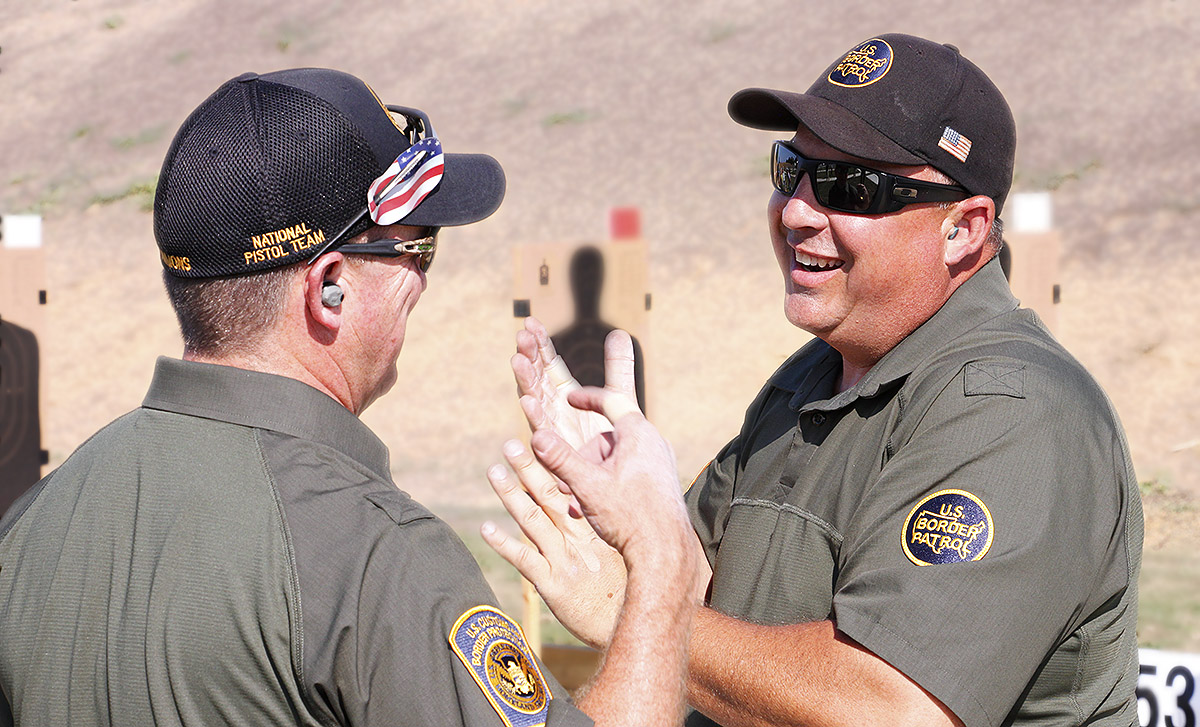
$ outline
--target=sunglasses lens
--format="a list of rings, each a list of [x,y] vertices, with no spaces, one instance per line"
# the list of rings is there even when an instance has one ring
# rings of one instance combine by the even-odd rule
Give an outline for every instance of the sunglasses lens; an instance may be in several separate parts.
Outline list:
[[[879,173],[855,165],[831,162],[818,163],[814,176],[814,192],[817,199],[821,204],[835,210],[862,213],[870,209],[880,187],[882,181]]]
[[[797,155],[785,146],[777,142],[773,145],[772,168],[772,182],[775,189],[781,193],[789,197],[794,194],[802,172]]]
[[[430,243],[428,250],[419,254],[417,259],[419,268],[423,272],[427,272],[431,266],[437,249],[437,240],[439,228],[432,228],[429,233]]]

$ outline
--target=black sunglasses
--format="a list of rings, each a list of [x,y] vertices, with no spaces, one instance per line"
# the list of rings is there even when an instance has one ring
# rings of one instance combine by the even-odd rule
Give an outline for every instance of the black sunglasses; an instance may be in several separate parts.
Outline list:
[[[383,239],[366,243],[342,244],[337,248],[344,254],[365,254],[386,257],[401,257],[407,255],[416,255],[419,269],[423,272],[427,272],[431,265],[437,248],[437,235],[440,228],[430,228],[428,235],[415,240]]]
[[[774,141],[771,159],[772,184],[776,190],[788,197],[793,196],[804,172],[808,174],[815,198],[824,207],[837,211],[865,215],[889,213],[901,210],[906,205],[915,203],[957,201],[968,198],[972,195],[960,186],[942,184],[890,174],[849,162],[807,159],[786,141]]]
[[[393,240],[359,244],[353,252],[367,254],[396,257],[406,254],[420,254],[419,264],[423,273],[431,265],[436,245],[437,228],[433,228],[431,236],[422,240],[410,241]],[[408,139],[410,146],[424,138],[436,136],[428,117],[425,113],[417,109],[388,104],[385,107],[388,112],[403,117],[406,125],[401,131]],[[310,265],[322,254],[344,247],[350,238],[349,232],[359,225],[369,214],[369,207],[364,205],[360,212],[356,215],[336,234],[328,239],[307,261]],[[413,245],[424,241],[428,241],[428,251],[416,250],[400,251],[398,243]],[[365,249],[373,246],[372,250]]]

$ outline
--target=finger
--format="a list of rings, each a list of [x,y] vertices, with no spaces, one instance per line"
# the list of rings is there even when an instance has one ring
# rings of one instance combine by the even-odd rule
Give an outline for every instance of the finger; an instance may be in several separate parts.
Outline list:
[[[571,405],[578,408],[601,413],[615,425],[621,419],[630,414],[636,414],[641,417],[641,412],[633,398],[625,394],[594,387],[586,387],[573,391],[568,394],[568,400]]]
[[[549,366],[557,355],[554,345],[547,330],[539,320],[531,316],[525,319],[525,329],[534,336],[537,344],[538,355],[544,365]]]
[[[532,449],[539,462],[548,470],[565,483],[570,492],[578,495],[581,491],[590,489],[602,475],[601,470],[588,462],[560,436],[552,431],[543,429],[533,433],[531,440]]]
[[[539,390],[538,373],[533,363],[520,352],[511,356],[510,363],[518,388],[519,395],[532,394],[537,394]]]
[[[539,429],[551,427],[552,423],[541,404],[536,397],[529,395],[525,395],[520,398],[519,403],[529,425],[531,431],[535,431]]]
[[[556,537],[551,544],[547,536],[537,543],[549,561],[553,554],[560,553],[559,538],[567,548],[575,553],[590,572],[599,572],[600,564],[596,554],[587,547],[581,547],[577,539],[584,536],[596,537],[591,527],[579,514],[579,504],[573,495],[565,494],[560,487],[560,482],[536,460],[533,454],[516,440],[511,440],[504,445],[504,453],[510,464],[517,473],[531,498],[540,506],[542,513],[535,519],[540,520],[547,515],[557,529]],[[576,511],[575,516],[570,513],[572,506]],[[547,548],[552,548],[553,553],[547,552]],[[541,530],[540,521],[536,529]]]
[[[547,370],[547,374],[549,381],[558,392],[568,392],[577,389],[582,387],[570,371],[564,359],[560,356],[556,356]]]
[[[558,527],[567,522],[566,514],[569,498],[559,488],[557,479],[537,461],[533,454],[517,440],[511,440],[504,445],[504,455],[524,486],[529,496]]]
[[[549,575],[549,567],[545,558],[534,548],[518,539],[511,536],[488,520],[481,525],[480,533],[484,541],[497,553],[521,573],[523,577],[536,585]]]
[[[494,465],[487,470],[487,478],[505,508],[522,531],[540,552],[552,553],[561,545],[561,538],[558,534],[558,529],[543,510],[508,472],[505,468],[499,465]]]
[[[528,330],[521,330],[516,333],[517,352],[531,361],[537,360],[539,354],[537,340],[536,336]]]
[[[636,400],[635,365],[635,357],[632,339],[627,332],[618,329],[609,333],[604,342],[604,373],[605,389],[626,395],[632,400]]]
[[[528,366],[513,359],[512,363],[515,373],[519,374],[518,385],[524,387],[520,393],[530,393],[548,400],[560,390],[566,391],[573,387],[569,383],[574,381],[561,359],[557,356],[552,342],[545,328],[537,319],[530,317],[525,320],[526,330],[517,333],[518,355],[528,360]],[[549,372],[556,359],[560,362],[555,371],[556,378]]]

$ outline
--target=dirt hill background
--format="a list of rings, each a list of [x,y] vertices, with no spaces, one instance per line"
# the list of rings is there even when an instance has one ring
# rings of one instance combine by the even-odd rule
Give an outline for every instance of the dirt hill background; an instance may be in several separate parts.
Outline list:
[[[766,155],[772,134],[740,128],[724,112],[729,95],[749,85],[803,90],[831,60],[861,40],[886,32],[908,32],[954,44],[991,75],[1015,109],[1019,134],[1016,191],[1052,191],[1055,226],[1063,236],[1058,336],[1102,382],[1123,418],[1149,500],[1148,548],[1194,547],[1200,482],[1200,299],[1197,250],[1200,4],[1184,0],[954,1],[861,5],[803,0],[666,0],[636,4],[563,0],[234,3],[214,0],[6,0],[0,4],[0,213],[35,212],[45,215],[49,332],[44,341],[44,439],[55,465],[95,429],[140,403],[157,355],[179,355],[180,345],[164,293],[146,205],[166,147],[185,115],[225,80],[240,73],[310,65],[340,68],[366,79],[385,101],[425,109],[449,150],[490,153],[507,169],[509,195],[498,213],[481,224],[445,232],[429,287],[411,322],[397,389],[364,416],[390,446],[399,486],[445,512],[493,507],[482,473],[520,427],[507,365],[514,329],[510,252],[513,242],[602,240],[610,206],[641,207],[654,302],[646,348],[651,413],[678,450],[681,474],[689,478],[736,431],[740,415],[767,374],[806,338],[781,316],[780,282],[765,230]]]

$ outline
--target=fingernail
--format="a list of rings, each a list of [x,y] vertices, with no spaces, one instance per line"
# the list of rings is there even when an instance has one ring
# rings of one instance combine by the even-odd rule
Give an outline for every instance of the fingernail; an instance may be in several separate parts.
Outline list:
[[[486,535],[484,536],[493,534],[496,530],[495,524],[490,521],[486,521],[480,526],[481,534]]]
[[[495,480],[502,479],[505,475],[505,469],[502,465],[494,464],[487,469],[487,475],[490,479]]]
[[[519,440],[512,439],[514,440],[508,440],[503,446],[503,452],[507,455],[512,457],[519,456],[523,450],[523,446]]]

